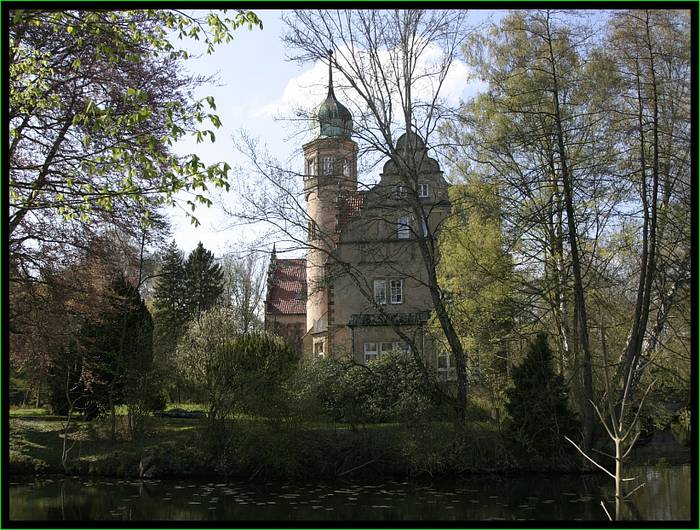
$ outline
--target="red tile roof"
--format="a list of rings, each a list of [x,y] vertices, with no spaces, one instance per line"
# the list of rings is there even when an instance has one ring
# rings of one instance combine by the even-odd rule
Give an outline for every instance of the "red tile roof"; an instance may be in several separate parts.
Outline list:
[[[273,269],[268,273],[272,277],[268,277],[269,285],[266,312],[272,314],[306,314],[306,259],[275,259]]]
[[[338,206],[338,216],[339,230],[342,231],[352,219],[359,214],[364,204],[366,196],[366,192],[342,192],[338,194],[337,202]]]

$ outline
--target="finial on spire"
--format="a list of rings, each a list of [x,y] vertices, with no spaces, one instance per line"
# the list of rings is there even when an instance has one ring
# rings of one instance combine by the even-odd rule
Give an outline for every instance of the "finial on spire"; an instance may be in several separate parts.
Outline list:
[[[332,73],[332,58],[333,50],[329,48],[327,51],[328,55],[329,73],[329,84],[328,95],[330,96],[334,96],[333,86]]]
[[[273,243],[273,247],[271,253],[271,260],[277,259],[276,258],[276,243]]]

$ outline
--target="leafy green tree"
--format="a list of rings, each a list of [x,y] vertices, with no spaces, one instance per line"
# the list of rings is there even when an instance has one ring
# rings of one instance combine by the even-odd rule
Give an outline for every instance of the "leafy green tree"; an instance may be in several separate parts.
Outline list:
[[[498,412],[504,401],[503,391],[507,385],[515,307],[513,297],[513,264],[511,256],[505,252],[501,221],[500,200],[496,184],[485,182],[476,175],[468,175],[466,184],[455,184],[449,189],[453,213],[447,220],[440,234],[440,247],[442,251],[440,265],[440,279],[442,288],[451,294],[452,302],[449,306],[449,311],[461,340],[468,354],[470,373],[481,389],[486,391],[494,409]]]
[[[213,98],[194,99],[193,94],[207,79],[184,73],[188,52],[178,48],[178,39],[202,40],[210,53],[215,46],[231,41],[236,28],[262,26],[256,15],[248,11],[186,13],[173,10],[70,10],[12,9],[7,13],[8,53],[8,151],[7,155],[9,216],[7,226],[12,299],[29,301],[38,308],[47,303],[46,289],[36,287],[61,278],[80,263],[87,241],[113,229],[140,241],[147,231],[149,244],[163,231],[157,208],[175,202],[179,191],[191,192],[190,212],[199,204],[210,204],[203,191],[209,186],[227,187],[228,165],[222,162],[205,165],[196,154],[176,155],[171,148],[177,141],[191,135],[198,141],[213,139],[220,124]],[[28,337],[52,335],[46,319],[28,318],[26,307],[13,303],[8,317],[18,340],[13,340],[10,355],[21,364],[27,351]],[[81,297],[83,282],[70,283],[68,297]],[[71,316],[67,313],[53,322],[66,322]]]
[[[226,420],[233,413],[242,412],[270,417],[278,417],[286,411],[286,399],[283,392],[283,385],[299,362],[299,354],[282,339],[266,335],[250,333],[239,335],[235,325],[236,317],[230,308],[215,306],[203,312],[198,319],[193,320],[179,343],[177,351],[177,366],[182,375],[195,389],[199,396],[208,406],[210,431],[218,437],[226,436]],[[219,442],[226,444],[221,438]]]
[[[556,330],[562,370],[580,379],[579,407],[582,411],[584,445],[590,449],[593,439],[594,415],[592,402],[595,398],[592,357],[594,346],[590,334],[589,300],[585,290],[594,278],[599,264],[597,242],[606,230],[608,216],[613,215],[619,199],[618,191],[610,186],[610,165],[616,146],[610,135],[600,133],[609,125],[611,114],[601,113],[600,103],[614,91],[609,84],[587,68],[593,32],[582,17],[555,10],[514,10],[499,21],[491,31],[476,38],[477,42],[465,51],[482,78],[489,83],[489,90],[472,101],[465,113],[469,157],[502,188],[504,219],[521,279],[520,292],[535,299],[521,313],[531,313],[531,322],[541,329],[539,322]]]
[[[507,409],[510,416],[509,429],[515,441],[525,453],[543,458],[559,453],[563,449],[564,436],[570,435],[577,426],[577,422],[568,405],[568,390],[563,377],[554,371],[551,352],[545,333],[539,333],[530,345],[528,352],[522,364],[513,369],[513,387],[506,391],[508,400]]]
[[[222,267],[216,263],[212,253],[204,248],[200,241],[197,246],[189,255],[184,265],[185,275],[185,313],[189,319],[198,318],[205,311],[217,303],[224,287]]]

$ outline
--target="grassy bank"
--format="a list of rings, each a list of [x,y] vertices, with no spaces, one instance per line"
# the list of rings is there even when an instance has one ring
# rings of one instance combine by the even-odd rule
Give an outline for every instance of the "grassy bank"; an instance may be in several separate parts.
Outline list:
[[[454,434],[452,424],[438,422],[412,427],[396,424],[373,424],[353,430],[344,425],[316,423],[302,425],[292,422],[273,422],[239,417],[227,424],[225,449],[214,445],[206,433],[206,420],[150,417],[145,436],[140,440],[128,440],[125,434],[125,417],[120,416],[117,440],[111,440],[108,420],[78,422],[68,441],[75,442],[70,459],[70,472],[79,475],[138,476],[140,461],[147,456],[154,467],[154,476],[190,476],[216,474],[236,477],[323,478],[399,475],[403,476],[448,474],[474,472],[512,471],[522,466],[505,451],[499,432],[487,423],[473,423],[460,437]],[[61,456],[63,418],[51,415],[40,409],[12,409],[10,423],[10,470],[12,474],[62,473]]]
[[[143,439],[127,440],[124,416],[118,416],[119,424],[116,440],[111,440],[109,421],[78,422],[68,441],[75,442],[70,459],[70,474],[128,477],[139,477],[139,465],[143,458],[152,466],[153,477],[174,477],[220,475],[238,478],[372,478],[384,476],[432,476],[487,472],[550,471],[576,471],[582,462],[574,457],[535,461],[530,457],[517,454],[493,424],[485,422],[470,423],[463,433],[456,434],[451,424],[440,422],[410,426],[395,424],[372,424],[353,430],[346,425],[319,423],[271,422],[259,419],[237,418],[226,426],[226,444],[207,435],[206,420],[151,417]],[[64,473],[61,463],[62,430],[64,418],[50,415],[43,409],[12,409],[10,421],[10,473],[15,474]]]

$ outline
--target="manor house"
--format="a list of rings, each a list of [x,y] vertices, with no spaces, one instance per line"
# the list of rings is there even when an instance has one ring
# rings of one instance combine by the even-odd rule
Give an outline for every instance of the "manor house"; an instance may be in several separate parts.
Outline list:
[[[431,295],[426,284],[427,272],[418,244],[419,238],[428,238],[434,246],[436,231],[449,212],[448,185],[436,160],[428,157],[424,142],[414,133],[403,134],[396,142],[396,152],[410,153],[417,161],[418,179],[402,179],[396,164],[391,159],[385,163],[378,183],[370,189],[358,191],[357,170],[358,145],[352,140],[353,120],[350,111],[338,101],[333,90],[332,73],[329,72],[328,95],[316,111],[316,137],[304,146],[304,190],[308,222],[306,259],[279,259],[273,246],[268,273],[265,307],[265,330],[287,337],[308,355],[352,356],[357,362],[365,363],[393,349],[417,348],[437,370],[450,370],[448,355],[439,355],[426,328],[432,309]],[[420,202],[424,214],[418,220],[408,200],[411,195]]]

